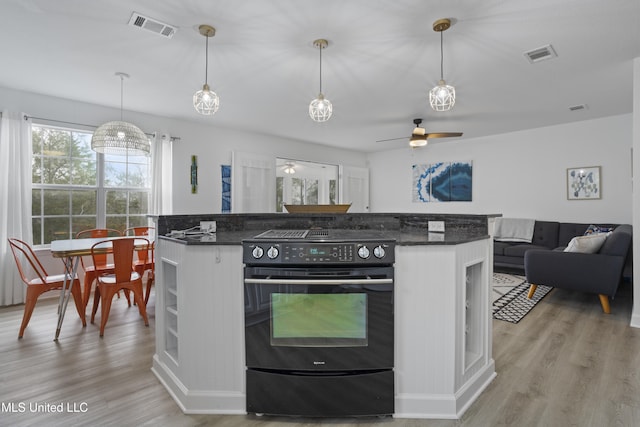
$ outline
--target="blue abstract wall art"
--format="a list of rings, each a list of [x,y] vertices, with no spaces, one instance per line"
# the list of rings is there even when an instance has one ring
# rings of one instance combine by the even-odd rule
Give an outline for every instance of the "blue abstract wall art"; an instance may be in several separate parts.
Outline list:
[[[221,165],[221,176],[222,190],[221,213],[231,213],[231,165]]]
[[[472,161],[467,162],[443,162],[428,164],[413,165],[413,181],[412,202],[439,202],[462,201],[472,201]]]

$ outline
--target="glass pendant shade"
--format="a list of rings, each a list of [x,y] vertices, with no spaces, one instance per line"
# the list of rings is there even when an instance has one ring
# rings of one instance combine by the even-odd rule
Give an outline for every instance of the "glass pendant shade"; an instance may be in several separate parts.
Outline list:
[[[220,101],[218,95],[214,92],[210,90],[208,84],[204,84],[202,89],[196,92],[193,97],[193,103],[194,107],[198,113],[205,115],[211,115],[215,114],[218,110]]]
[[[453,107],[455,103],[455,99],[456,95],[454,87],[446,84],[445,80],[440,80],[437,86],[434,87],[429,93],[429,99],[431,107],[436,111],[445,111],[449,110]]]
[[[323,122],[328,121],[332,114],[332,105],[330,101],[324,97],[324,96],[321,92],[316,99],[312,100],[309,106],[309,114],[312,119],[317,122]]]
[[[91,149],[96,152],[105,154],[126,155],[139,155],[150,156],[150,144],[149,139],[145,133],[136,126],[122,120],[123,112],[123,81],[125,77],[129,77],[127,74],[119,72],[115,75],[121,78],[121,120],[107,122],[97,128],[92,135],[91,144]]]
[[[91,142],[91,147],[93,151],[106,154],[133,155],[143,155],[148,156],[150,152],[150,148],[149,137],[136,126],[130,123],[122,121],[110,121],[98,127],[93,134]]]

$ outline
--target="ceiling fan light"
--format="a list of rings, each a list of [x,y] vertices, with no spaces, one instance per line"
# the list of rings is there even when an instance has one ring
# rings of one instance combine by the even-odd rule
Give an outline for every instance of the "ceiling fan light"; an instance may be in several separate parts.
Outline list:
[[[446,84],[444,80],[440,80],[437,86],[434,87],[429,93],[429,99],[431,107],[436,111],[448,111],[454,106],[455,102],[456,95],[454,87]]]
[[[195,110],[199,113],[203,115],[213,115],[218,111],[220,102],[218,95],[214,92],[210,90],[209,84],[204,84],[202,89],[196,92],[193,97],[193,103]]]
[[[330,119],[332,112],[332,103],[328,99],[327,100],[321,92],[316,99],[312,100],[309,106],[309,114],[312,119],[317,122],[324,122]]]
[[[410,147],[414,148],[426,146],[428,143],[426,136],[418,135],[412,135],[410,138],[409,143]]]
[[[284,167],[283,170],[284,173],[289,174],[294,174],[296,173],[295,166],[293,163],[289,162],[287,162]]]

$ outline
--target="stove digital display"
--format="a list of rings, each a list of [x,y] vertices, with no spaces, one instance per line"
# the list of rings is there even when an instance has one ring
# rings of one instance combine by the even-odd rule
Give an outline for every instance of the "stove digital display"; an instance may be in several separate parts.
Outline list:
[[[312,247],[308,248],[308,254],[318,256],[325,255],[328,253],[325,248],[321,247]]]

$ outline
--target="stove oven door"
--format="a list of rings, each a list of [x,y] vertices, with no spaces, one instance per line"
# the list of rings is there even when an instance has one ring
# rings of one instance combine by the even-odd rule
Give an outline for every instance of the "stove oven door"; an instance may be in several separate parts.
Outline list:
[[[333,268],[324,267],[304,268],[245,267],[245,329],[246,361],[248,369],[260,369],[280,371],[346,371],[388,369],[393,367],[394,340],[393,313],[393,267]]]

